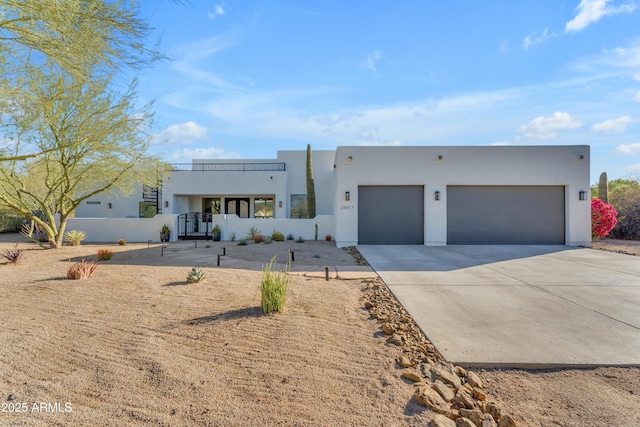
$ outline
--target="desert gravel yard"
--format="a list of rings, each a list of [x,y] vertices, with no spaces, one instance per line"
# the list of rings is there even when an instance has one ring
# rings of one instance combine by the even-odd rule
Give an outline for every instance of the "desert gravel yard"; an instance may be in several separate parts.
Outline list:
[[[0,425],[167,425],[352,425],[363,426],[426,425],[435,415],[412,399],[415,387],[401,377],[401,368],[395,363],[399,348],[388,343],[378,324],[363,307],[363,290],[369,285],[361,280],[330,280],[292,275],[285,312],[265,316],[260,310],[260,270],[216,267],[215,256],[225,244],[229,259],[267,262],[274,253],[287,253],[287,242],[240,247],[229,241],[206,248],[203,243],[197,250],[171,244],[162,258],[160,245],[85,245],[45,251],[30,243],[21,243],[26,252],[19,265],[0,264]],[[478,371],[493,399],[500,401],[520,425],[547,426],[640,425],[640,368],[601,368],[593,370],[529,371]],[[326,242],[305,242],[295,247],[297,265],[343,265],[350,262],[344,251]],[[93,278],[79,282],[65,279],[68,260],[92,259],[99,248],[114,250],[114,259],[101,263]],[[195,265],[206,269],[206,282],[186,285],[186,274]],[[12,248],[18,235],[0,235],[0,253]]]

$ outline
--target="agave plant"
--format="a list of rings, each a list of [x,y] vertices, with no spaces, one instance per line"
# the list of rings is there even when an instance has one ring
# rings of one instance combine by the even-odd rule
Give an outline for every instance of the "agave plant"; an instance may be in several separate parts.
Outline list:
[[[97,268],[99,264],[99,260],[86,261],[83,259],[82,261],[71,265],[70,264],[67,270],[67,278],[75,280],[81,280],[86,279],[91,277]]]
[[[64,234],[64,241],[70,243],[74,246],[80,245],[80,242],[85,239],[86,239],[87,235],[82,231],[78,230],[70,230]]]
[[[188,283],[196,283],[201,281],[204,280],[206,274],[205,273],[201,268],[197,267],[193,267],[191,271],[188,273],[187,280]]]
[[[15,244],[15,248],[14,250],[6,249],[2,255],[7,261],[7,264],[17,264],[20,260],[23,255],[23,250],[18,248],[18,243]]]

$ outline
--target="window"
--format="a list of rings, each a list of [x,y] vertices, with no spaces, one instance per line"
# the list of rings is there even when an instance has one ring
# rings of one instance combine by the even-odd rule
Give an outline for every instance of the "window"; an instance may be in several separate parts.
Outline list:
[[[274,218],[274,198],[255,198],[254,203],[254,218]]]
[[[152,218],[156,215],[157,211],[157,207],[154,203],[146,201],[147,202],[139,202],[139,218]]]
[[[218,198],[202,198],[202,210],[203,214],[210,214],[216,215],[221,213],[221,200],[218,196]],[[204,220],[209,222],[211,221],[211,217],[207,215],[203,217]]]
[[[291,194],[291,201],[290,208],[291,206],[290,218],[307,218],[307,199],[306,194]]]

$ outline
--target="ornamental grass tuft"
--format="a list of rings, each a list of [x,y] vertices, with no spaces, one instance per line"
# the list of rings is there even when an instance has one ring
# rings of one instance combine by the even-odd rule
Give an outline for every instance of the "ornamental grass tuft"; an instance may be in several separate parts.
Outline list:
[[[268,265],[264,266],[261,285],[261,308],[264,313],[268,313],[276,311],[281,312],[284,308],[288,284],[290,279],[288,274],[289,268],[288,264],[286,270],[277,270],[275,263],[276,257],[274,256],[271,260]]]

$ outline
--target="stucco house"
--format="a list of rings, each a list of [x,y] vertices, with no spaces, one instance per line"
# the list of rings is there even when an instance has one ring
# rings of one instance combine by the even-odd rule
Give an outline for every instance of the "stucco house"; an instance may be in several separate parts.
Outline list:
[[[417,244],[421,245],[484,244],[544,244],[589,245],[591,240],[589,190],[590,169],[589,146],[421,146],[399,147],[342,146],[334,150],[313,151],[312,158],[316,198],[316,217],[306,220],[306,151],[278,151],[276,159],[210,160],[198,159],[189,164],[173,164],[173,171],[157,192],[149,189],[128,199],[101,195],[84,203],[76,212],[77,220],[91,217],[105,219],[141,216],[142,208],[154,207],[163,221],[169,219],[177,230],[171,239],[209,236],[212,225],[219,224],[223,229],[223,239],[243,235],[253,225],[270,234],[273,230],[313,239],[317,225],[321,238],[330,233],[339,247],[362,244]],[[146,227],[139,221],[134,239],[142,240],[140,232]],[[96,241],[106,241],[96,229]]]

